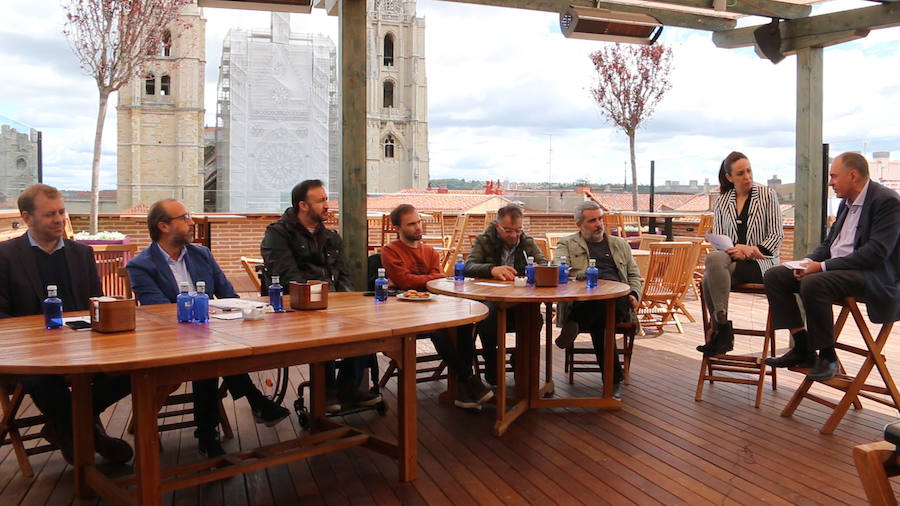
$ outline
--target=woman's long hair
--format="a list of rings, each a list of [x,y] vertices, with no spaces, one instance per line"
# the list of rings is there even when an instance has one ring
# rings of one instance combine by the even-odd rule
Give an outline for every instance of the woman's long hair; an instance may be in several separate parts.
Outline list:
[[[730,190],[734,189],[734,184],[726,178],[726,174],[731,175],[732,165],[735,162],[741,159],[748,159],[745,155],[736,151],[732,151],[722,162],[720,168],[718,177],[720,185],[720,193],[724,194]]]

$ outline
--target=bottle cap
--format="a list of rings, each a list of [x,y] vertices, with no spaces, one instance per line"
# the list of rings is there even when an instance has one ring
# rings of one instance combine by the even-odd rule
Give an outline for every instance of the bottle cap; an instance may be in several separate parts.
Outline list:
[[[385,275],[385,269],[383,268],[379,268],[378,271],[378,277],[384,277]]]
[[[198,281],[196,284],[196,288],[198,292],[205,292],[206,283],[202,281]]]
[[[56,296],[58,290],[57,285],[48,285],[47,288],[48,293],[48,297],[51,297]]]
[[[179,284],[179,288],[181,292],[185,292],[189,291],[189,283],[187,282],[180,282]]]
[[[274,284],[280,284],[280,276],[278,275],[272,275],[271,278],[271,283]]]
[[[596,260],[592,258],[592,259],[589,260],[589,265],[593,267],[596,263]]]
[[[532,256],[527,256],[527,263],[529,264],[533,264],[534,262],[534,257]]]
[[[565,263],[567,259],[567,257],[565,256],[561,256],[561,263]]]
[[[463,259],[463,254],[461,253],[460,252],[457,256],[457,261],[462,261]]]

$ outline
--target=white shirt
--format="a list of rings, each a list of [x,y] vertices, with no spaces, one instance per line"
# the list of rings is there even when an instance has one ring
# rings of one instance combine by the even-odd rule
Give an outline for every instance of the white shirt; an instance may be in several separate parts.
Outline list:
[[[855,237],[863,205],[869,185],[868,181],[862,190],[850,206],[840,231],[830,247],[831,258],[837,258],[846,256],[852,253],[854,249]]]
[[[183,248],[177,259],[172,259],[170,255],[157,243],[155,243],[165,258],[174,276],[176,283],[179,287],[182,282],[187,282],[189,286],[189,291],[192,292],[195,290],[194,285],[187,268],[185,260],[186,248]]]

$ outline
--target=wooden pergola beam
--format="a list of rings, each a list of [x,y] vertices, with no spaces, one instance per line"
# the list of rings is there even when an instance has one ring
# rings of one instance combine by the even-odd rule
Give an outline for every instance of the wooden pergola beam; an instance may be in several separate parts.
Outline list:
[[[900,26],[900,3],[886,3],[886,4],[784,21],[779,26],[782,40],[797,39],[805,37],[821,37],[826,41],[830,38],[836,39],[834,35],[856,30],[868,30]],[[755,42],[753,32],[759,26],[751,26],[727,31],[718,31],[713,34],[713,41],[718,48],[735,48],[753,46]]]
[[[793,19],[807,17],[811,11],[811,6],[770,0],[744,0],[733,2],[725,2],[725,12],[737,14],[751,15],[767,17],[776,17],[784,19]],[[663,3],[700,8],[713,9],[715,0],[657,0]]]
[[[312,8],[311,4],[311,0],[264,0],[260,1],[254,0],[198,0],[198,7],[230,8],[235,9],[254,10],[297,13],[310,13]]]
[[[710,11],[708,15],[704,13],[682,12],[656,7],[643,7],[638,5],[609,2],[599,2],[595,3],[587,0],[444,0],[451,2],[534,10],[558,13],[563,12],[568,6],[589,7],[596,7],[613,11],[645,14],[657,19],[662,25],[702,30],[714,31],[731,30],[736,26],[736,20],[729,17],[720,17],[729,14]]]

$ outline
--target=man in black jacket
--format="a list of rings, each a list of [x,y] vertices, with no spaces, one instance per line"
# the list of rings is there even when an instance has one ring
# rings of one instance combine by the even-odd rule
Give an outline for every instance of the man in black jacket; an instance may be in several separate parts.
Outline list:
[[[266,284],[268,285],[272,275],[279,275],[281,284],[289,291],[290,282],[327,281],[331,291],[353,291],[352,281],[344,254],[340,235],[335,231],[327,229],[324,225],[329,210],[327,193],[321,180],[304,180],[292,189],[292,206],[287,209],[280,219],[267,227],[261,246],[261,252],[266,268]],[[335,382],[335,363],[331,361],[326,364],[326,390],[328,397],[325,410],[335,411],[356,406],[372,406],[382,401],[381,397],[359,388],[368,357],[342,358],[338,368],[338,376]]]
[[[783,266],[774,267],[765,272],[764,282],[775,329],[789,329],[794,339],[794,347],[782,357],[765,359],[767,364],[774,367],[811,367],[808,377],[812,380],[824,381],[834,377],[839,369],[835,352],[832,303],[847,297],[864,298],[867,304],[869,318],[877,324],[900,320],[900,225],[900,197],[895,191],[870,180],[867,161],[860,154],[849,152],[838,156],[832,163],[829,184],[842,200],[836,219],[825,241],[805,258],[805,267],[793,271]],[[799,293],[806,313],[805,328],[794,293]]]
[[[19,211],[29,230],[20,237],[0,243],[0,318],[42,314],[42,299],[47,297],[46,286],[56,285],[65,312],[89,309],[90,297],[103,295],[92,248],[64,238],[66,214],[64,201],[57,188],[37,183],[25,189],[18,199]],[[72,463],[72,416],[71,395],[62,375],[40,375],[19,378],[26,391],[47,420],[43,433],[46,439],[60,448],[67,462]],[[128,376],[110,376],[98,374],[93,377],[93,405],[96,415],[130,393],[130,380]],[[98,453],[110,460],[123,463],[131,459],[133,452],[127,442],[107,435],[98,419],[94,429],[95,447]]]
[[[523,232],[523,211],[518,205],[508,204],[497,211],[497,220],[488,225],[482,234],[476,237],[465,265],[465,273],[466,277],[489,278],[511,282],[515,277],[524,275],[527,257],[533,257],[536,265],[543,265],[547,260],[532,238]],[[496,386],[497,362],[497,320],[495,304],[491,302],[484,302],[491,309],[488,318],[477,324],[477,331],[481,337],[483,357],[485,361],[485,380]],[[507,310],[507,329],[515,331],[515,309]]]

